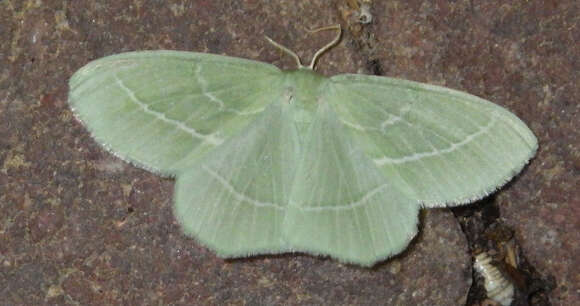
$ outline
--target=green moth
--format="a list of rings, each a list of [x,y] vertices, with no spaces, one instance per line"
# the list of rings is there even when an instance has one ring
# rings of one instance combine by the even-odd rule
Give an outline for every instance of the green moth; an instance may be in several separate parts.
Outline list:
[[[322,29],[337,29],[339,34],[333,41],[317,52],[309,66],[303,67],[294,52],[270,40],[275,45],[295,57],[299,69],[285,72],[272,65],[250,60],[202,53],[171,51],[128,52],[97,59],[78,70],[70,80],[69,103],[75,114],[84,124],[98,143],[125,161],[158,174],[175,177],[174,212],[185,233],[194,237],[222,257],[240,257],[262,254],[297,252],[331,256],[343,262],[370,266],[402,251],[417,232],[418,209],[465,204],[484,197],[504,184],[517,174],[535,153],[538,141],[525,124],[507,110],[475,96],[447,88],[391,78],[343,73],[329,78],[313,72],[316,59],[340,40],[340,26],[333,26]]]

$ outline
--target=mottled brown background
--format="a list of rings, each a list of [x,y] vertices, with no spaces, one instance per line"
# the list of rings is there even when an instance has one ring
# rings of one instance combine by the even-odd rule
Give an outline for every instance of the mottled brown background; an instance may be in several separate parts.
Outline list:
[[[289,69],[294,63],[267,44],[261,34],[267,34],[307,58],[332,34],[323,32],[312,39],[302,28],[341,23],[346,29],[342,43],[319,61],[319,72],[329,75],[344,72],[380,74],[447,86],[469,92],[507,107],[529,125],[540,141],[539,153],[527,169],[487,204],[499,206],[500,221],[513,229],[522,255],[544,280],[555,280],[555,289],[546,293],[553,305],[580,304],[580,233],[580,126],[579,110],[580,88],[580,8],[577,0],[447,1],[371,1],[372,23],[365,26],[356,23],[353,7],[345,0],[324,1],[134,0],[98,1],[0,0],[0,305],[67,304],[233,304],[237,305],[290,304],[315,304],[464,305],[472,281],[471,256],[468,243],[454,214],[445,209],[425,211],[422,217],[421,234],[404,254],[368,270],[306,255],[265,256],[251,259],[224,261],[182,234],[171,213],[172,181],[132,167],[102,150],[74,118],[67,106],[67,82],[72,73],[92,59],[124,51],[150,49],[176,49],[224,54],[270,62]]]

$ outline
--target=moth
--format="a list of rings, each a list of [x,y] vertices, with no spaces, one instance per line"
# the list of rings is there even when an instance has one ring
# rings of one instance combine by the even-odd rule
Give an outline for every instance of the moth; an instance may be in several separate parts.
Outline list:
[[[273,65],[245,59],[203,53],[160,50],[122,53],[94,60],[78,70],[70,79],[69,105],[99,144],[121,159],[160,175],[175,177],[174,214],[185,232],[222,257],[242,257],[260,254],[299,252],[330,256],[342,262],[370,266],[402,251],[417,233],[418,209],[466,204],[490,194],[516,175],[536,152],[537,140],[528,127],[509,111],[481,98],[448,88],[392,78],[355,74],[342,74],[326,78],[314,71],[317,57],[340,41],[341,30],[339,25],[319,29],[337,31],[337,37],[314,55],[310,65],[304,67],[296,53],[268,38],[273,44],[295,58],[297,70],[283,71]]]

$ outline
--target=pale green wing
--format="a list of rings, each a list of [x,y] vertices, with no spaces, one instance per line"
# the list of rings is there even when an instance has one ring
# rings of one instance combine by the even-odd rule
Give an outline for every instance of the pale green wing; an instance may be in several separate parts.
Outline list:
[[[370,266],[379,261],[398,253],[404,249],[415,234],[418,220],[417,216],[419,205],[417,201],[409,198],[400,192],[392,182],[396,179],[385,176],[375,165],[351,140],[351,133],[340,124],[337,115],[323,98],[318,100],[319,107],[304,143],[302,159],[297,170],[283,228],[284,237],[294,250],[317,254],[329,255],[342,261],[366,266]]]
[[[537,146],[536,138],[526,125],[510,112],[492,103],[469,94],[441,87],[397,79],[359,75],[339,75],[331,78],[329,97],[337,111],[343,124],[351,131],[357,144],[383,173],[412,198],[419,200],[424,206],[429,207],[468,203],[485,196],[500,187],[517,174],[535,153]]]
[[[171,51],[144,51],[124,53],[102,58],[89,63],[74,74],[70,81],[69,103],[75,114],[87,127],[97,141],[116,155],[139,166],[162,174],[173,175],[186,168],[204,154],[236,133],[261,113],[280,91],[281,71],[274,66],[254,61],[202,53]]]
[[[247,128],[206,156],[185,172],[177,176],[175,191],[175,214],[186,233],[195,237],[215,251],[222,257],[238,257],[258,254],[279,253],[291,250],[281,237],[281,227],[299,154],[298,138],[289,107],[288,98],[281,92],[277,100]]]

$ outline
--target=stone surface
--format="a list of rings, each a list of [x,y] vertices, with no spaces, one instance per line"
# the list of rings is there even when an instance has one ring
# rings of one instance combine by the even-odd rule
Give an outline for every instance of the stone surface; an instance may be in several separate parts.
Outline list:
[[[580,155],[578,145],[579,54],[578,5],[573,1],[512,1],[472,5],[470,1],[372,1],[373,22],[365,27],[357,23],[351,1],[187,1],[155,1],[133,0],[104,1],[0,0],[0,207],[0,302],[8,304],[216,304],[338,304],[463,305],[470,284],[471,270],[467,244],[453,215],[446,210],[425,211],[420,235],[404,253],[372,269],[363,269],[305,255],[266,256],[226,262],[182,235],[171,213],[172,182],[123,163],[100,148],[73,117],[66,103],[68,77],[91,59],[124,51],[151,49],[176,49],[224,54],[269,62],[284,68],[293,68],[293,61],[272,48],[262,37],[264,33],[297,51],[306,60],[332,36],[321,32],[312,40],[302,29],[341,22],[346,29],[342,44],[321,58],[318,71],[328,75],[344,72],[374,73],[443,85],[477,94],[508,108],[529,124],[540,140],[540,153],[522,175],[497,195],[505,222],[512,225],[528,259],[545,275],[554,275],[558,285],[551,298],[555,305],[570,305],[578,301],[578,240]]]

